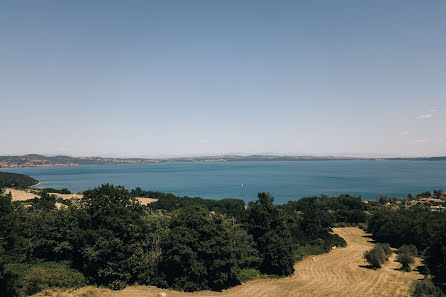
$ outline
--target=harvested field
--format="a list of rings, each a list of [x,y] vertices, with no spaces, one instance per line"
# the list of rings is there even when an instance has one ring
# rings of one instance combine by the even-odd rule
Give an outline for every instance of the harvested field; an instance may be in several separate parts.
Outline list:
[[[28,190],[19,190],[10,188],[6,188],[4,193],[11,193],[12,197],[12,201],[22,201],[32,199],[36,198],[34,197],[40,198],[40,195],[35,194],[31,192]],[[53,193],[49,193],[50,195],[54,195],[60,198],[67,199],[77,198],[81,198],[84,196],[80,194],[65,194]]]
[[[414,281],[423,277],[417,271],[405,272],[399,270],[400,264],[395,262],[396,256],[392,255],[388,262],[380,270],[374,270],[367,268],[363,256],[364,251],[370,249],[373,245],[366,233],[358,228],[335,228],[334,232],[343,237],[349,245],[345,248],[338,248],[327,254],[311,257],[299,262],[295,265],[296,271],[293,276],[280,279],[264,279],[254,280],[222,292],[214,292],[204,291],[193,293],[186,293],[167,290],[154,287],[134,286],[118,291],[88,287],[68,292],[54,292],[52,296],[86,296],[87,292],[93,296],[121,297],[156,296],[161,292],[165,292],[167,297],[248,296],[257,297],[328,296],[409,296],[414,286]],[[420,259],[417,260],[413,268],[420,264]]]
[[[40,196],[30,192],[26,190],[19,190],[10,188],[6,188],[4,193],[9,193],[11,192],[12,197],[12,201],[22,201],[32,199],[36,198],[34,197],[40,198]],[[47,193],[63,199],[71,199],[75,198],[79,199],[83,197],[83,195],[81,194],[69,194],[51,193]],[[136,197],[136,201],[137,199],[141,204],[142,205],[147,205],[154,202],[158,201],[158,199],[141,197]]]
[[[79,199],[83,197],[83,195],[81,194],[68,194],[52,193],[48,193],[48,194],[57,196],[58,197],[64,199],[66,199],[79,198]]]
[[[145,206],[151,203],[158,201],[158,199],[153,198],[139,197],[134,198],[139,201],[141,205],[144,205]]]
[[[33,193],[29,192],[25,190],[19,190],[8,188],[6,188],[5,191],[6,194],[11,193],[12,197],[12,201],[22,201],[26,200],[33,199],[36,197],[41,197]]]

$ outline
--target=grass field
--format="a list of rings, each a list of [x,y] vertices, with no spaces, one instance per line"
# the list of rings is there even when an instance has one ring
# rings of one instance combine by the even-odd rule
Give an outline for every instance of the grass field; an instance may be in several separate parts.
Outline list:
[[[33,199],[36,197],[41,197],[35,194],[24,190],[18,190],[10,188],[5,188],[7,189],[4,189],[6,194],[11,193],[12,197],[12,201],[22,201],[26,200]]]
[[[60,297],[77,296],[136,297],[141,296],[157,296],[159,292],[164,292],[170,297],[247,296],[271,297],[322,296],[409,296],[414,287],[414,282],[422,277],[415,267],[421,263],[419,258],[413,266],[414,272],[404,272],[399,270],[400,264],[395,261],[397,255],[393,254],[388,263],[378,270],[373,270],[366,267],[366,263],[363,259],[363,252],[371,248],[373,244],[365,232],[358,228],[335,228],[334,231],[346,240],[349,245],[345,248],[338,248],[327,254],[310,257],[295,264],[296,271],[293,276],[279,279],[262,279],[250,281],[239,286],[220,292],[203,291],[194,293],[177,292],[154,287],[134,286],[118,291],[88,287],[66,292],[49,292],[43,293],[37,296],[56,296]]]
[[[12,201],[22,201],[26,200],[33,199],[36,197],[40,198],[40,196],[30,192],[26,190],[19,190],[10,188],[6,188],[4,193],[11,193],[12,197]],[[54,195],[58,197],[64,199],[81,198],[84,196],[81,194],[67,194],[53,193],[49,193],[50,195]],[[147,205],[153,202],[155,202],[159,200],[157,199],[141,197],[136,197],[136,201],[137,200],[143,205]]]

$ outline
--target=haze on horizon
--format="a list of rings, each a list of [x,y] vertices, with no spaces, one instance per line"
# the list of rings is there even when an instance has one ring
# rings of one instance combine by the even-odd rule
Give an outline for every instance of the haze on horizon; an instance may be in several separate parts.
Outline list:
[[[441,0],[425,1],[235,1],[43,1],[1,1],[0,6],[0,97],[2,120],[0,128],[0,155],[14,155],[31,153],[94,156],[210,155],[235,152],[254,153],[265,152],[296,155],[377,154],[400,156],[427,156],[446,155],[446,17],[446,2]]]

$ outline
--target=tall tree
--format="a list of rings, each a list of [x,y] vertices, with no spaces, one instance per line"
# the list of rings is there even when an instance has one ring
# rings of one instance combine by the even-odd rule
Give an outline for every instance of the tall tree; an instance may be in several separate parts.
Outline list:
[[[274,199],[269,193],[258,193],[258,200],[250,203],[246,219],[246,225],[248,233],[252,235],[257,247],[261,259],[261,263],[259,267],[261,272],[269,274],[284,275],[291,275],[294,271],[294,265],[293,248],[290,231],[288,229],[282,212],[273,204]]]
[[[254,255],[252,243],[245,231],[218,215],[210,215],[209,211],[198,207],[192,207],[181,210],[174,217],[171,222],[169,238],[164,247],[162,267],[168,286],[187,291],[204,290],[202,289],[221,290],[236,285],[240,283],[238,277],[240,269]],[[242,249],[239,244],[240,237],[245,237],[245,244]]]

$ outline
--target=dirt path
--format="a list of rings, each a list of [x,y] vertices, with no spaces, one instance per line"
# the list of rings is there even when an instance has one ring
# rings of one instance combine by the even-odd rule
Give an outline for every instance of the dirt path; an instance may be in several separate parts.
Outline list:
[[[416,271],[408,272],[399,271],[400,264],[395,261],[395,254],[380,270],[373,270],[363,267],[367,264],[363,261],[363,253],[373,246],[365,232],[357,228],[335,228],[334,231],[346,240],[348,244],[347,248],[338,248],[327,254],[311,257],[299,262],[295,266],[296,271],[293,276],[280,279],[264,279],[251,281],[236,287],[220,292],[213,292],[205,291],[193,293],[187,293],[165,290],[154,287],[134,286],[115,292],[108,290],[89,287],[81,289],[70,294],[56,296],[79,296],[90,291],[97,294],[92,296],[134,297],[143,296],[157,296],[157,293],[164,292],[170,297],[244,296],[262,297],[330,296],[409,296],[414,286],[414,281],[423,277]],[[418,258],[414,266],[421,264]]]

